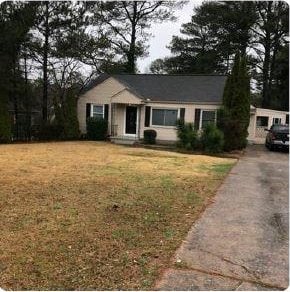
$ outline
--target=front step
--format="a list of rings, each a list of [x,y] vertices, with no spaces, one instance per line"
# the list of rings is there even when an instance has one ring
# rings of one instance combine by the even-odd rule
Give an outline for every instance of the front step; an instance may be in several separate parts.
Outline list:
[[[138,143],[139,141],[139,139],[134,137],[118,136],[116,137],[110,137],[110,141],[116,144],[129,145],[133,145]]]

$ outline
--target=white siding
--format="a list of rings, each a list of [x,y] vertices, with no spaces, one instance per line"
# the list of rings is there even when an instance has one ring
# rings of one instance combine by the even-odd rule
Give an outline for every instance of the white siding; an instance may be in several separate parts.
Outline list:
[[[147,103],[146,106],[150,106],[152,108],[167,108],[176,109],[185,108],[185,122],[189,122],[194,123],[195,115],[195,109],[207,109],[217,110],[219,107],[219,105],[191,104],[186,104],[160,103]],[[149,129],[154,129],[157,133],[157,135],[156,139],[162,141],[177,141],[176,128],[177,127],[159,126],[154,126],[146,127],[144,126],[145,120],[145,107],[142,107],[141,112],[141,123],[140,134],[142,139],[143,137],[144,130]],[[151,115],[151,120],[152,118],[152,113]]]
[[[103,104],[110,104],[111,102],[111,97],[116,94],[120,92],[125,88],[123,85],[113,78],[109,78],[103,82],[85,93],[81,96],[79,97],[78,104],[77,113],[78,111],[78,117],[80,128],[81,133],[85,133],[86,131],[86,104],[88,103]],[[110,110],[109,112],[109,122],[110,120]]]

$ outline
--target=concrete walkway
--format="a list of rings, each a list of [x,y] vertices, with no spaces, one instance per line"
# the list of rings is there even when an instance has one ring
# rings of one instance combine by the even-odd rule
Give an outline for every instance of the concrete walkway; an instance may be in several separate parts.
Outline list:
[[[178,263],[178,267],[174,262],[172,268],[165,271],[161,279],[156,285],[156,290],[281,290],[288,287],[288,210],[289,175],[288,153],[270,152],[261,145],[248,147],[245,155],[232,170],[219,190],[215,198],[215,202],[208,207],[200,219],[195,223],[184,242],[176,253],[174,261]]]

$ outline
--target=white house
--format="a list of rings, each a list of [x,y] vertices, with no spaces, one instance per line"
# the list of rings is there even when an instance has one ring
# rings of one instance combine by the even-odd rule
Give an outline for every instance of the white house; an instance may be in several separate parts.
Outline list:
[[[226,79],[226,75],[169,75],[147,74],[123,74],[113,75],[101,74],[98,78],[90,83],[78,100],[78,116],[81,133],[86,134],[86,118],[91,117],[102,117],[108,120],[110,139],[116,141],[135,141],[143,138],[144,129],[154,129],[157,133],[157,141],[161,143],[173,142],[177,140],[176,129],[176,122],[178,118],[188,122],[193,122],[196,129],[200,130],[208,123],[216,121],[217,110],[222,104],[222,98]],[[288,113],[251,107],[251,116],[249,128],[249,140],[260,142],[265,135],[263,127],[270,127],[272,123],[286,123]]]

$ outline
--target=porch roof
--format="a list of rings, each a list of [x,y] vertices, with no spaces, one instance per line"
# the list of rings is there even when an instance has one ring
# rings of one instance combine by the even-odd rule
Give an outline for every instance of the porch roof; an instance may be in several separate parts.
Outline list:
[[[140,99],[142,98],[137,97],[135,93],[134,94],[132,93],[127,89],[123,89],[123,90],[119,92],[113,96],[111,101],[112,103],[121,104],[144,104],[144,100]]]

